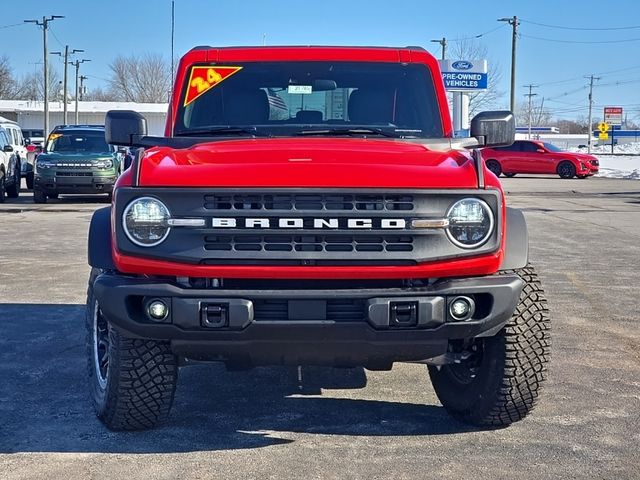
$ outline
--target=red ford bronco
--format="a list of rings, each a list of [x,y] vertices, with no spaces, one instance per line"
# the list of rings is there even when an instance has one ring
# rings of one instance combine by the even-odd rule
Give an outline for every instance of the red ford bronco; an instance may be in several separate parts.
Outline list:
[[[426,363],[437,396],[450,414],[471,424],[503,426],[523,418],[533,407],[546,374],[550,351],[548,310],[538,277],[528,262],[528,237],[523,213],[507,207],[498,178],[486,168],[476,148],[509,145],[514,141],[514,120],[511,112],[485,112],[472,119],[471,138],[453,138],[447,99],[437,61],[422,48],[288,47],[197,48],[187,53],[180,61],[164,137],[148,136],[145,118],[133,111],[110,111],[105,122],[107,143],[137,148],[134,160],[115,185],[113,206],[96,211],[90,225],[88,252],[91,269],[86,316],[88,368],[92,398],[99,418],[113,430],[149,428],[168,417],[180,367],[191,361],[219,361],[234,369],[265,365],[320,365],[387,370],[396,362]]]

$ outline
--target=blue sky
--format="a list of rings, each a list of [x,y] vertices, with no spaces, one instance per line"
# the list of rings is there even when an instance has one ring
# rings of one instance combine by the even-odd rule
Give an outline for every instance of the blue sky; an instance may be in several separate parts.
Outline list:
[[[195,45],[260,45],[266,33],[267,44],[386,45],[390,46],[421,45],[439,56],[439,46],[430,39],[446,37],[450,42],[488,32],[479,39],[487,47],[489,62],[498,63],[503,75],[498,89],[504,92],[504,107],[508,104],[511,33],[510,27],[497,22],[497,18],[517,15],[522,21],[518,43],[517,82],[517,101],[525,101],[525,84],[539,84],[535,91],[557,117],[572,118],[586,114],[587,94],[585,75],[594,73],[601,77],[594,91],[596,117],[601,115],[603,105],[621,105],[636,121],[640,119],[640,3],[636,0],[619,0],[613,4],[589,0],[487,1],[372,0],[366,1],[275,1],[176,0],[176,53],[180,55]],[[19,75],[34,70],[42,60],[42,33],[34,25],[20,24],[22,20],[55,14],[67,17],[51,23],[50,50],[59,50],[66,44],[86,51],[82,56],[93,61],[82,65],[82,72],[89,76],[88,88],[103,85],[109,74],[108,63],[118,54],[157,52],[170,55],[170,0],[56,0],[19,0],[0,13],[0,55],[7,54]],[[616,30],[574,30],[578,28],[607,28],[636,27]],[[54,57],[53,67],[61,71],[61,63]],[[565,27],[549,28],[535,23]]]

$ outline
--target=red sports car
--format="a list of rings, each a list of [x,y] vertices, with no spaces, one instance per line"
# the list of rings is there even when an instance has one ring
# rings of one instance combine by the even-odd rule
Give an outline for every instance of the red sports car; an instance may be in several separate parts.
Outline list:
[[[509,147],[488,148],[482,149],[482,154],[488,168],[497,176],[503,174],[508,177],[512,177],[519,173],[528,174],[556,174],[563,178],[569,179],[575,177],[584,178],[598,173],[599,165],[598,159],[594,155],[564,151],[552,144],[540,141],[517,140]]]

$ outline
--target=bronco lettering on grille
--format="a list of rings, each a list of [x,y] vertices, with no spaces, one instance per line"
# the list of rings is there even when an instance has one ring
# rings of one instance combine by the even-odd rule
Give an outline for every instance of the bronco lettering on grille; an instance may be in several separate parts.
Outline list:
[[[300,229],[306,228],[313,229],[405,229],[407,225],[406,219],[372,218],[260,218],[246,218],[242,219],[230,218],[213,218],[211,224],[215,228],[267,228]]]

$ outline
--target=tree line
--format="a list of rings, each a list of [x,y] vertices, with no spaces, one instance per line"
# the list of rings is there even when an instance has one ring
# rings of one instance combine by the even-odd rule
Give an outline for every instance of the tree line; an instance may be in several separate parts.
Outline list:
[[[89,87],[86,93],[82,95],[81,100],[106,101],[120,101],[144,103],[160,103],[167,102],[171,91],[172,82],[170,61],[161,55],[153,53],[146,53],[140,55],[118,56],[109,65],[109,75],[104,86]],[[44,99],[44,84],[41,66],[33,72],[20,77],[16,76],[8,57],[0,56],[0,99],[25,100],[40,101]],[[61,75],[55,68],[49,68],[48,95],[50,101],[62,100],[61,87]],[[73,67],[69,66],[68,94],[71,99],[75,92]]]

